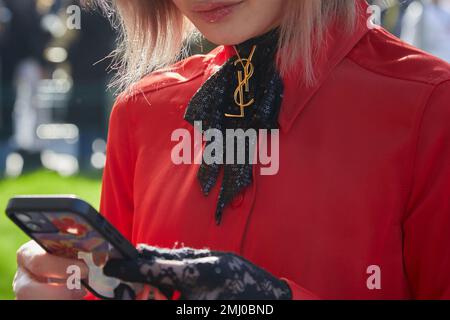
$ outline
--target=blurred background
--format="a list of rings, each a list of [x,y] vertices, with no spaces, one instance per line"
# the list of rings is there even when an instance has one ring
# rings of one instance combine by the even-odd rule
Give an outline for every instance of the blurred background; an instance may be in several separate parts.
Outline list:
[[[113,93],[105,89],[112,75],[108,68],[111,63],[110,55],[115,45],[116,36],[107,19],[97,13],[82,11],[75,0],[0,0],[0,299],[13,299],[11,283],[16,268],[15,253],[21,244],[28,240],[3,214],[8,198],[20,194],[76,194],[98,208],[100,191],[101,175],[105,161],[107,122],[114,98]],[[381,22],[389,31],[410,43],[450,62],[450,0],[374,0],[369,2],[377,5],[381,13]],[[192,53],[206,51],[212,48],[210,44],[205,43],[200,46],[192,46]]]

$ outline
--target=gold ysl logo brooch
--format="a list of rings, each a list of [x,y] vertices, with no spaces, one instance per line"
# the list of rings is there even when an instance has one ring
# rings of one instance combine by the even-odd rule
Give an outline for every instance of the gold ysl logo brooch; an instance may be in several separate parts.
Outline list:
[[[256,49],[256,44],[252,49],[250,54],[248,58],[242,59],[237,49],[235,48],[238,58],[234,63],[235,67],[236,65],[241,64],[244,71],[238,70],[237,73],[238,81],[238,85],[234,93],[234,99],[236,104],[240,109],[240,114],[231,114],[225,113],[225,116],[231,118],[243,118],[245,115],[245,108],[250,106],[254,103],[254,99],[252,99],[247,102],[245,100],[244,93],[249,93],[250,91],[249,80],[253,77],[254,71],[254,67],[252,63],[252,59]]]

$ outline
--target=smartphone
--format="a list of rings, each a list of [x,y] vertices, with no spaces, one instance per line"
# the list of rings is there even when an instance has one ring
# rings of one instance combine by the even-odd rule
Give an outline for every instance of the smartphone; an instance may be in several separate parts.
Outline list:
[[[45,250],[50,254],[72,259],[80,259],[85,261],[89,268],[89,275],[88,280],[81,280],[82,284],[98,298],[111,300],[128,295],[131,300],[139,293],[143,286],[121,282],[116,279],[103,276],[102,268],[109,258],[135,259],[138,255],[136,248],[99,213],[88,203],[72,195],[44,196],[19,196],[10,199],[6,209],[7,216],[24,232],[33,239]]]

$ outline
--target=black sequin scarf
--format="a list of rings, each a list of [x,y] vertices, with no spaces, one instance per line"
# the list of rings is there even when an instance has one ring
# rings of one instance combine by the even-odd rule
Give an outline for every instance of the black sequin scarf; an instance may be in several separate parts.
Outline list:
[[[238,152],[234,151],[235,161],[226,161],[226,129],[241,129],[245,131],[249,129],[265,129],[269,130],[278,128],[278,116],[283,96],[284,86],[276,65],[276,54],[278,46],[279,33],[276,29],[264,35],[247,41],[235,47],[237,55],[231,58],[215,73],[206,81],[190,101],[185,114],[185,120],[194,125],[196,121],[201,121],[203,130],[214,129],[220,130],[223,135],[223,152],[220,156],[223,162],[208,164],[203,160],[197,175],[203,194],[208,195],[217,181],[222,166],[223,168],[223,179],[215,215],[216,223],[220,224],[224,208],[244,189],[252,183],[252,164],[249,156],[246,156],[245,162],[237,162]],[[245,139],[245,155],[254,154],[256,143],[255,139]],[[247,68],[247,75],[252,74],[248,81],[248,88],[245,87],[245,67],[251,57],[251,65]],[[253,100],[252,105],[242,108],[237,103],[246,104]],[[244,117],[229,117],[229,115],[242,115],[241,108],[244,113]],[[205,149],[215,140],[207,141]],[[238,71],[240,73],[241,83],[239,83]]]

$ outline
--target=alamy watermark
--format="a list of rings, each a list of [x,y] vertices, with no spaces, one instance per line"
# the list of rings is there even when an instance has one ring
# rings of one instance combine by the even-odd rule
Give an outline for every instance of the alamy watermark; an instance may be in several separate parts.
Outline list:
[[[203,162],[209,165],[216,164],[220,165],[225,164],[261,164],[260,175],[275,175],[278,173],[280,164],[279,153],[279,129],[274,129],[270,130],[264,129],[257,130],[253,129],[226,129],[224,133],[217,129],[208,129],[203,131],[201,121],[195,121],[194,126],[194,136],[193,138],[189,130],[181,128],[174,130],[171,136],[171,141],[178,143],[172,148],[171,159],[175,165],[190,164],[200,164]],[[203,141],[207,143],[202,153]],[[246,149],[246,145],[251,146]]]
[[[381,290],[381,267],[377,265],[371,265],[367,267],[366,273],[369,275],[366,282],[366,285],[369,290]]]
[[[81,10],[80,6],[76,5],[71,5],[67,7],[66,12],[67,16],[66,23],[66,28],[69,30],[80,30],[81,28]]]
[[[93,253],[79,252],[78,255],[78,259],[82,260],[87,265],[88,269],[88,284],[90,288],[94,289],[96,293],[108,298],[114,298],[114,291],[122,282],[118,279],[114,278],[105,276],[103,272],[103,268],[95,264],[93,256]],[[66,282],[66,287],[70,290],[80,290],[82,286],[81,279],[81,270],[79,266],[75,265],[71,265],[65,270],[68,276]]]

